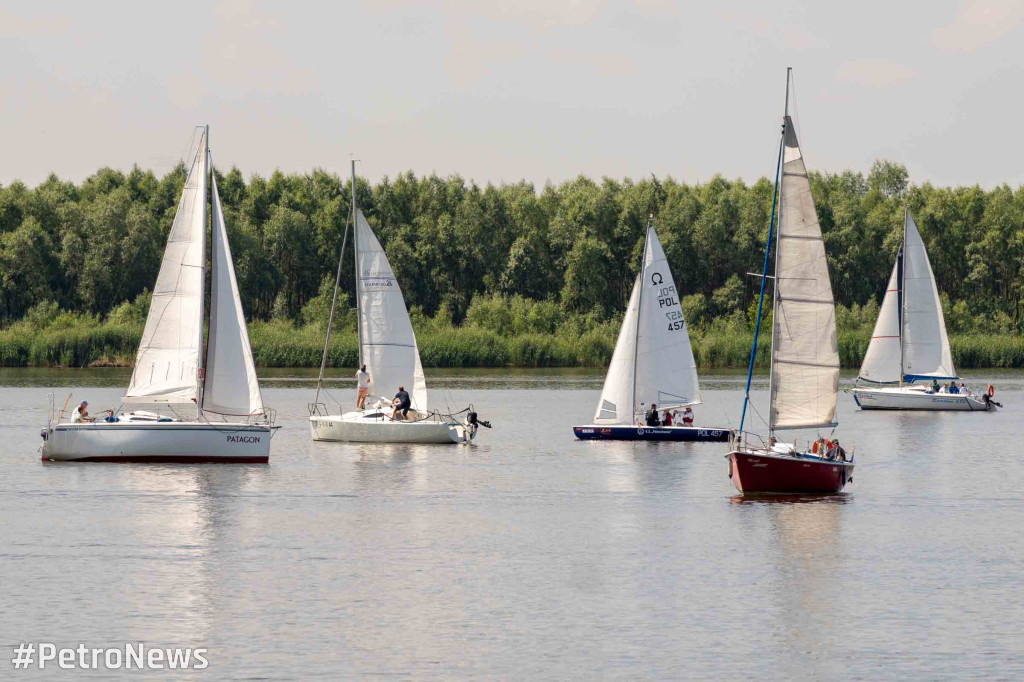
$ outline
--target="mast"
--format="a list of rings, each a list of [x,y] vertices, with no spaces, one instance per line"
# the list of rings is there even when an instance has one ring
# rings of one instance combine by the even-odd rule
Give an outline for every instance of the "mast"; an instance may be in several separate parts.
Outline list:
[[[206,318],[205,301],[206,259],[206,250],[204,246],[201,261],[202,272],[201,279],[201,293],[199,302],[200,312],[199,339],[199,354],[197,372],[197,416],[201,418],[204,399],[204,381],[205,360],[209,349],[204,347],[204,339],[203,330]],[[202,228],[204,236],[206,231],[206,209],[208,202],[208,195],[212,213],[212,180],[213,172],[212,159],[209,147],[209,126],[207,123],[204,127],[204,144],[203,155],[204,161],[207,165],[207,191],[203,197],[203,213]],[[211,235],[211,250],[213,247],[213,240]],[[211,281],[211,287],[217,284]]]
[[[356,196],[356,160],[352,158],[351,165],[351,198],[353,226],[355,271],[357,326],[359,361],[360,369],[363,364],[363,355],[361,327],[361,292],[359,264],[358,225],[357,219],[358,215]]]
[[[904,292],[905,264],[906,241],[908,217],[908,209],[905,204],[905,212],[903,230],[903,241],[897,257],[897,279],[898,283],[897,300],[897,309],[899,329],[900,359],[899,386],[902,387],[904,375],[904,323],[906,316],[904,308],[905,302]]]
[[[778,267],[779,253],[781,246],[781,242],[776,244],[775,255],[775,262],[773,271],[776,278],[773,289],[773,296],[772,319],[773,327],[771,340],[769,386],[769,412],[768,416],[769,438],[769,446],[774,432],[773,404],[774,400],[774,358],[776,341],[774,331],[777,320],[778,288]],[[786,86],[783,127],[782,135],[783,139],[783,151],[785,144],[785,137],[790,123],[788,115],[788,106],[791,71],[792,67],[787,67],[786,76]],[[784,194],[780,193],[778,203],[778,220],[781,228],[781,222],[783,198]],[[780,184],[786,180],[783,173],[778,180]]]
[[[315,406],[319,401],[319,395],[322,385],[328,353],[331,334],[334,320],[343,262],[349,228],[353,217],[351,210],[347,217],[342,246],[340,251],[335,283],[324,347],[314,402]]]
[[[641,262],[641,267],[639,275],[640,279],[640,287],[638,298],[636,321],[636,329],[634,337],[633,359],[632,382],[632,395],[631,399],[633,419],[636,420],[636,383],[637,351],[639,339],[640,322],[643,296],[643,291],[645,283],[643,279],[643,275],[649,247],[649,238],[650,232],[653,222],[653,214],[650,214],[645,235],[645,245]]]

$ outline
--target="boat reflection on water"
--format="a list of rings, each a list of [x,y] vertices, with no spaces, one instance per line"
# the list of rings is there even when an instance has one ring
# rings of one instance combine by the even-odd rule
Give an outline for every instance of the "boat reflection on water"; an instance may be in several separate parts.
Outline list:
[[[824,679],[841,675],[848,646],[842,636],[848,611],[844,599],[852,588],[843,570],[845,516],[853,511],[847,507],[856,499],[848,494],[828,495],[760,495],[755,497],[736,495],[730,501],[753,514],[766,545],[764,577],[759,586],[765,605],[773,611],[779,627],[774,634],[774,643],[788,650],[810,652],[814,654],[799,658],[799,668],[778,671],[781,676],[802,679]],[[795,661],[783,659],[796,666]]]

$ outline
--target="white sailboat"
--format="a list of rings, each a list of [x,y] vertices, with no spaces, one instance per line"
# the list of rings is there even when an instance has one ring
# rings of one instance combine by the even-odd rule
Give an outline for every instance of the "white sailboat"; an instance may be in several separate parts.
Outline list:
[[[310,427],[313,440],[391,443],[463,443],[471,441],[477,431],[478,419],[471,406],[458,414],[445,414],[429,409],[427,388],[414,332],[400,287],[383,249],[356,203],[355,186],[355,165],[352,161],[352,204],[356,278],[356,294],[360,364],[365,365],[371,380],[365,409],[342,412],[331,414],[320,398],[337,297],[338,281],[335,289],[316,396],[310,407]],[[399,387],[407,387],[412,406],[404,419],[392,408],[392,401]],[[341,258],[345,257],[345,233]],[[340,279],[341,262],[337,272]]]
[[[739,437],[728,455],[730,480],[741,493],[838,493],[852,478],[854,465],[837,443],[820,438],[807,450],[774,439],[777,430],[830,428],[836,426],[836,407],[840,367],[834,301],[824,243],[799,142],[788,109],[790,72],[787,68],[787,92],[776,184],[778,203],[778,230],[773,277],[767,274],[773,234],[770,225],[765,254],[764,267]],[[768,429],[767,442],[742,430],[747,410],[766,280],[774,278]]]
[[[729,428],[645,425],[644,415],[655,404],[659,413],[702,403],[695,362],[677,290],[666,258],[653,225],[649,221],[641,270],[637,275],[592,424],[572,427],[578,439],[623,440],[727,441],[731,433]]]
[[[905,210],[903,245],[898,253],[869,345],[857,381],[879,385],[874,387],[856,387],[848,390],[861,409],[985,411],[996,407],[989,396],[935,391],[927,382],[940,382],[958,379],[953,363],[939,295],[924,243],[909,212]]]
[[[53,407],[47,428],[43,430],[42,459],[63,461],[268,462],[272,429],[272,413],[263,406],[242,309],[208,144],[209,126],[202,129],[167,242],[129,387],[118,408],[101,422],[63,421],[63,411],[54,419]],[[211,301],[208,344],[203,344],[206,254],[207,192],[212,209]]]

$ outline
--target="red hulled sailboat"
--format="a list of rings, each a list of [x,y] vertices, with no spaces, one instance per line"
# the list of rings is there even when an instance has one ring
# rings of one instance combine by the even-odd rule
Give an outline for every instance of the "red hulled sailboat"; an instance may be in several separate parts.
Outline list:
[[[727,457],[731,482],[742,493],[839,493],[852,479],[854,460],[837,442],[821,437],[806,449],[776,440],[777,430],[834,428],[835,424],[839,368],[834,301],[822,235],[811,192],[807,171],[788,107],[791,69],[787,69],[786,103],[777,168],[771,220],[765,254],[756,324],[740,427]],[[772,341],[767,440],[743,431],[743,424],[750,399],[750,386],[765,294],[765,282],[774,279],[772,310]],[[773,275],[767,273],[776,219],[778,224]]]

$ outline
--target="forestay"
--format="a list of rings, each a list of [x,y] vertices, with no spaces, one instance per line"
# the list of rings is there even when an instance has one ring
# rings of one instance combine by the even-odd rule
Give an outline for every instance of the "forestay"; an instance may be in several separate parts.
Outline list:
[[[785,135],[776,259],[776,295],[773,319],[773,352],[770,427],[774,429],[818,427],[835,423],[836,395],[839,377],[839,362],[834,305],[823,239],[816,213],[806,169],[791,118],[785,117]]]
[[[898,257],[890,278],[875,327],[865,355],[859,375],[860,379],[876,383],[898,383],[901,378],[901,300],[900,263],[902,253]]]
[[[137,409],[143,409],[169,415],[195,416],[197,412],[199,358],[202,347],[207,177],[207,139],[203,132],[192,161],[171,229],[156,283],[129,387],[122,401],[122,409],[127,412]]]
[[[661,409],[699,403],[701,399],[695,363],[678,293],[663,250],[653,227],[649,226],[641,271],[635,283],[595,415],[595,423],[632,424],[638,414],[654,403]]]
[[[261,416],[264,410],[241,303],[216,180],[212,179],[212,266],[211,289],[210,333],[202,407],[204,412],[238,416]]]
[[[403,385],[410,395],[413,408],[422,411],[428,410],[427,389],[414,333],[402,293],[386,255],[362,213],[357,208],[355,223],[357,274],[357,289],[361,359],[371,377],[370,394],[390,400]]]
[[[954,368],[940,300],[925,246],[908,211],[905,218],[904,278],[905,316],[903,334],[903,372],[907,381],[918,377],[953,378],[957,376]]]

